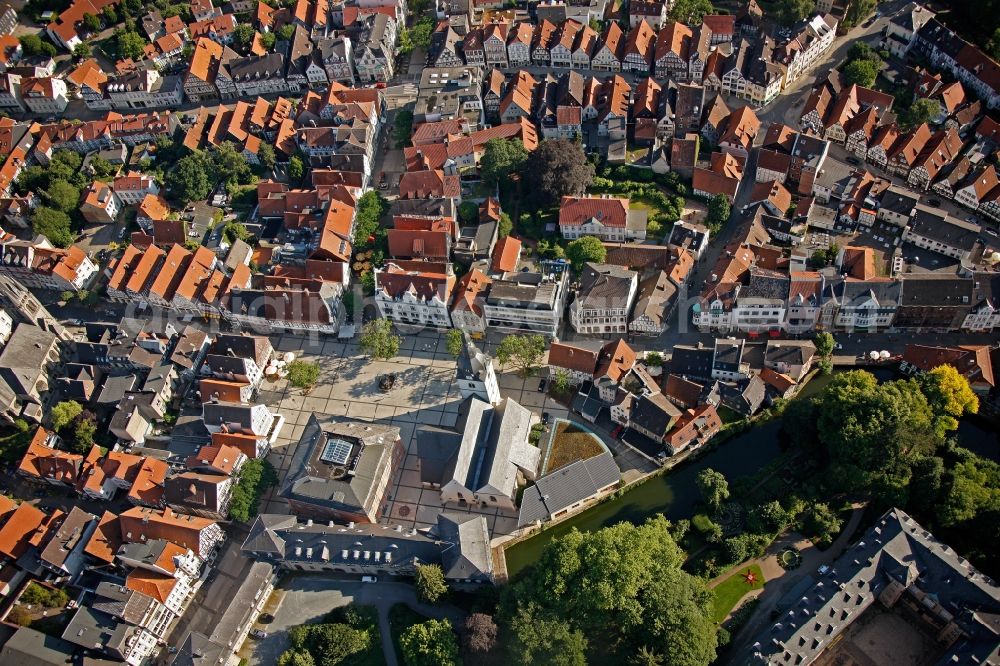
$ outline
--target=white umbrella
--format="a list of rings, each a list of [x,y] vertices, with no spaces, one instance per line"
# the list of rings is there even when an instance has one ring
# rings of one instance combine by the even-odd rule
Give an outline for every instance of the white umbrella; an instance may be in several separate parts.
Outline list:
[[[869,353],[870,360],[878,360],[879,356],[879,352],[874,350]]]
[[[886,350],[882,350],[879,355],[881,360],[888,360],[891,356],[890,352]]]
[[[283,357],[283,359],[286,363],[291,362],[295,360],[295,354],[292,352],[286,352]]]
[[[277,368],[278,367],[269,365],[264,370],[264,374],[268,376],[271,376],[277,373]]]

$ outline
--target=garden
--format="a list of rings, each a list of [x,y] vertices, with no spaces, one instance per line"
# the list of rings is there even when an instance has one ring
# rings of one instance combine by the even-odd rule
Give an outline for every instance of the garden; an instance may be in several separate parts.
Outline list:
[[[548,473],[578,460],[584,460],[599,455],[607,450],[598,437],[572,422],[559,420],[556,424],[542,474]]]
[[[766,581],[759,565],[754,564],[748,567],[741,567],[713,588],[712,617],[717,624],[721,624],[733,609],[748,592],[763,589]]]

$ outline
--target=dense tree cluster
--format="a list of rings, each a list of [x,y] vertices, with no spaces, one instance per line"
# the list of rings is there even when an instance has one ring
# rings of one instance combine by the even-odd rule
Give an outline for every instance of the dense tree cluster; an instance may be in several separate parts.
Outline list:
[[[997,573],[1000,560],[995,544],[1000,542],[1000,466],[956,445],[948,436],[958,425],[957,418],[978,411],[978,399],[960,373],[952,366],[942,366],[915,378],[880,383],[869,372],[853,371],[836,376],[823,392],[808,400],[793,400],[784,413],[783,430],[792,446],[801,447],[820,467],[821,491],[827,497],[843,492],[852,497],[869,497],[880,510],[895,505],[909,509],[926,526],[985,569]],[[828,507],[816,505],[804,516],[804,525],[821,536],[840,528]]]
[[[574,666],[588,663],[627,663],[643,649],[658,656],[665,663],[687,666],[707,665],[715,658],[716,627],[710,616],[710,593],[701,580],[681,570],[685,555],[676,543],[666,519],[659,515],[639,527],[626,522],[591,533],[572,532],[551,542],[528,574],[507,588],[503,616],[512,637],[512,655],[517,664],[541,663]]]
[[[452,666],[460,663],[458,643],[451,624],[448,620],[432,620],[412,625],[405,630],[400,637],[400,645],[405,666]]]
[[[229,519],[246,522],[254,518],[257,514],[257,508],[261,497],[266,489],[277,484],[278,478],[276,472],[270,462],[265,459],[254,459],[245,462],[239,471],[237,482],[233,489],[229,510]]]
[[[393,332],[392,323],[388,320],[379,318],[371,321],[363,327],[358,343],[360,350],[373,360],[388,360],[394,357],[398,353],[402,338]]]
[[[604,262],[607,254],[607,250],[599,238],[592,236],[583,236],[568,243],[566,247],[566,256],[569,260],[574,270],[578,273],[582,270],[585,264],[589,262],[600,263]]]
[[[572,195],[578,196],[583,194],[592,183],[595,171],[594,167],[587,159],[579,145],[568,140],[545,140],[528,157],[522,171],[530,176],[532,187],[525,195],[539,207],[555,206],[559,204],[563,196]]]
[[[845,82],[849,84],[856,84],[863,87],[872,87],[879,73],[884,65],[882,58],[866,42],[857,41],[852,46],[848,54],[848,58],[845,65],[841,69]]]

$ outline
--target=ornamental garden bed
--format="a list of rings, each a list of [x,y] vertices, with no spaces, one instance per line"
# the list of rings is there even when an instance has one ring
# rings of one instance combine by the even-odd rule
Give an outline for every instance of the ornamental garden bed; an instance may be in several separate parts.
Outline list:
[[[572,422],[560,420],[556,422],[555,429],[545,467],[544,473],[550,473],[555,470],[576,461],[596,456],[604,452],[605,448],[598,437]]]

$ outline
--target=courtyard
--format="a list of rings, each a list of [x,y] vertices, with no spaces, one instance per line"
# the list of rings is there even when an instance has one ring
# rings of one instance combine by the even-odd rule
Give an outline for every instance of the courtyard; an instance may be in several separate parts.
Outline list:
[[[282,481],[288,473],[300,437],[312,412],[337,418],[382,423],[397,427],[407,452],[402,468],[387,496],[381,522],[419,529],[432,526],[442,511],[479,513],[485,516],[493,537],[509,534],[516,528],[517,513],[490,507],[442,505],[438,491],[421,485],[413,435],[418,425],[425,424],[449,428],[455,426],[462,398],[455,382],[455,360],[447,353],[445,338],[433,331],[404,335],[398,356],[389,361],[370,362],[359,350],[355,342],[295,335],[272,336],[271,341],[278,353],[293,352],[296,356],[319,364],[321,373],[318,385],[308,392],[289,386],[287,380],[265,380],[256,399],[284,417],[286,421],[268,457]],[[553,418],[566,418],[567,409],[547,395],[537,391],[538,377],[525,379],[510,371],[498,374],[502,395],[513,399],[537,414],[547,410]],[[259,509],[261,513],[290,514],[286,501],[277,495],[280,486],[267,491]],[[378,390],[378,377],[393,372],[398,378],[389,393]],[[487,348],[490,353],[496,352],[491,343]]]
[[[818,666],[891,666],[897,664],[920,666],[936,663],[942,654],[941,647],[923,630],[898,612],[874,604],[871,608],[849,626],[845,632],[815,661]]]

